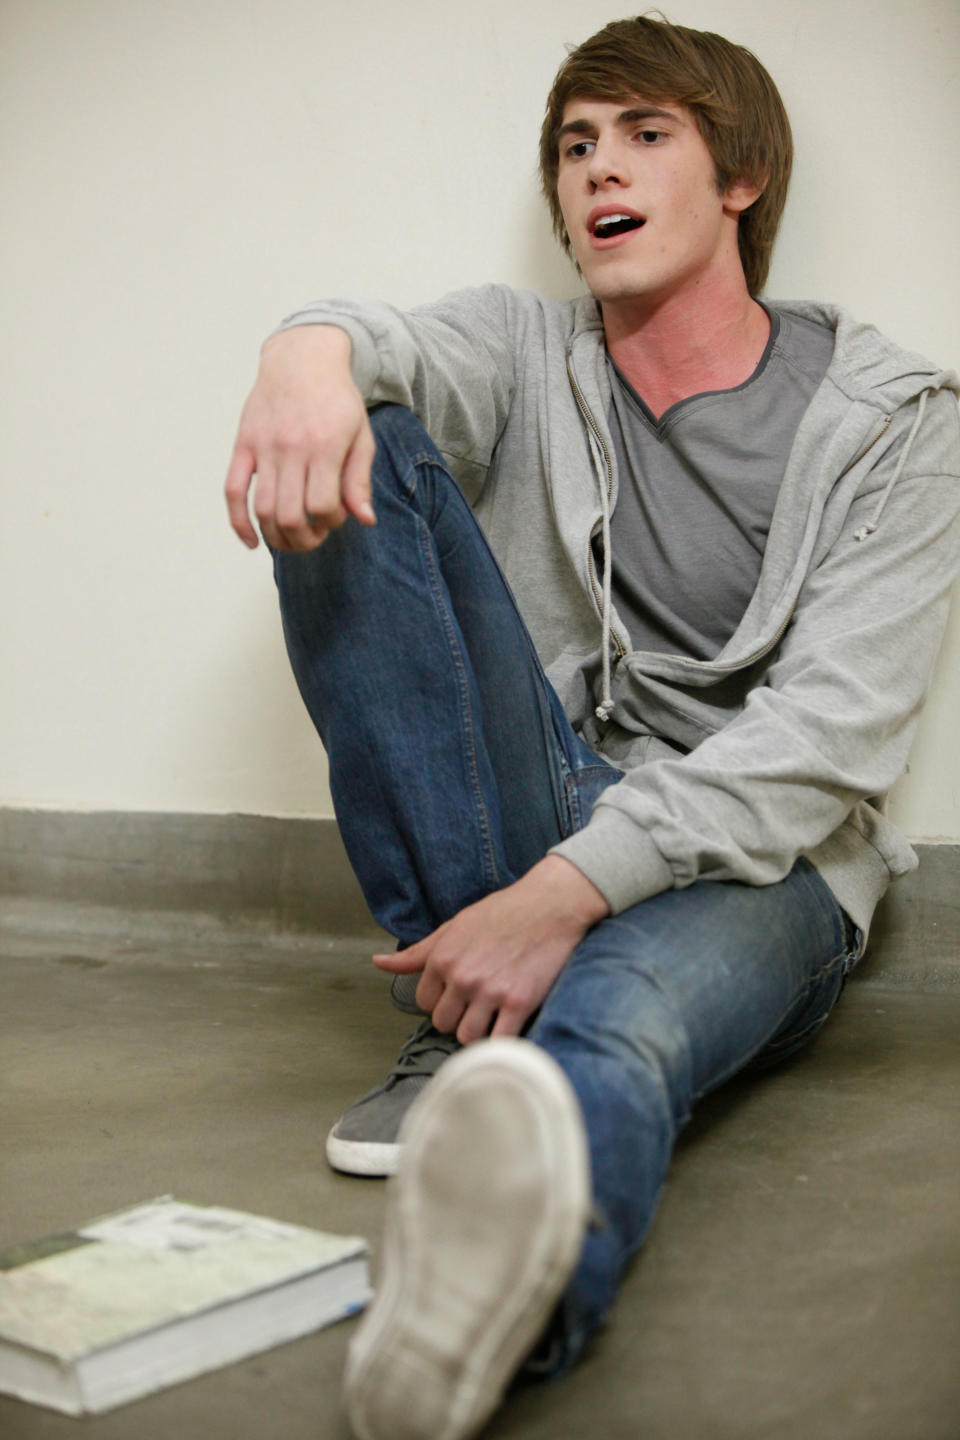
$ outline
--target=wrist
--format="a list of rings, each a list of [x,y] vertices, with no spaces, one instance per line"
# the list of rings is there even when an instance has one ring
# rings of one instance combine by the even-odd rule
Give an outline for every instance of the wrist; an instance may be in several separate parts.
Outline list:
[[[268,361],[271,357],[296,354],[331,358],[344,361],[349,366],[352,353],[352,340],[347,331],[336,325],[325,323],[298,324],[276,332],[266,340],[261,348],[261,360]]]
[[[602,893],[573,862],[560,855],[552,854],[545,857],[529,872],[530,877],[535,877],[550,891],[559,912],[568,913],[586,929],[610,915],[610,906]]]

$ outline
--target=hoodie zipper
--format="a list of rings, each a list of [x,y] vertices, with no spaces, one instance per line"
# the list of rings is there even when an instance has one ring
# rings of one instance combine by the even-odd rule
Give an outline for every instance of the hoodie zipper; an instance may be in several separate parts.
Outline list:
[[[568,352],[566,363],[569,382],[582,417],[593,435],[604,461],[607,479],[606,486],[608,505],[613,501],[613,469],[611,457],[603,436],[584,397],[573,372],[571,357]],[[598,588],[592,549],[592,542],[598,528],[594,526],[588,538],[587,549],[587,571],[596,605],[602,617],[604,608],[602,592]],[[611,625],[610,635],[616,648],[615,665],[628,653]]]

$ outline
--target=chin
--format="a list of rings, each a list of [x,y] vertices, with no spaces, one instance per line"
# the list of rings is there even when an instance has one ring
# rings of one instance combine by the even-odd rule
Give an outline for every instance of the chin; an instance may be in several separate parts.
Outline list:
[[[602,275],[600,276],[584,277],[591,295],[600,303],[611,303],[641,299],[647,292],[647,287],[635,278],[631,279],[625,276]]]
[[[590,256],[587,265],[578,264],[579,271],[592,296],[599,302],[620,300],[642,295],[646,289],[645,277],[637,274],[635,267],[613,263],[597,264],[595,256]]]

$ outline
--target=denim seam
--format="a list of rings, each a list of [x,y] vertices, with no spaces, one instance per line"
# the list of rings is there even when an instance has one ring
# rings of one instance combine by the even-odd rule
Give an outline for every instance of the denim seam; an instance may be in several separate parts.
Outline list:
[[[801,1030],[792,1032],[781,1039],[776,1039],[776,1034],[757,1049],[747,1062],[748,1064],[763,1052],[774,1054],[777,1050],[795,1047],[809,1033],[814,1032],[829,1018],[829,1013]],[[808,981],[802,992],[796,997],[781,1019],[780,1025],[792,1009],[808,999],[813,989],[838,968],[843,972],[844,963],[847,957],[847,948],[835,955],[812,977]]]
[[[415,512],[419,523],[417,527],[418,542],[436,612],[439,616],[452,658],[456,680],[461,734],[476,814],[483,839],[484,880],[490,888],[496,888],[503,883],[495,860],[490,820],[484,800],[480,780],[466,666],[457,641],[455,629],[443,597],[443,581],[436,568],[431,532],[422,514]],[[436,458],[423,454],[411,465],[411,472],[419,465],[428,465],[437,469]],[[411,501],[418,487],[415,479],[412,486],[406,485]]]
[[[545,741],[549,730],[553,743],[554,756],[559,761],[561,792],[555,794],[555,800],[565,807],[565,815],[558,817],[564,839],[581,827],[581,807],[576,789],[576,773],[569,763],[562,741],[556,732],[556,722],[544,698],[546,689],[550,684],[510,586],[491,550],[491,556],[500,574],[505,593],[525,637],[531,664],[540,682]],[[414,502],[417,489],[416,478],[411,484],[409,478],[422,465],[441,472],[462,498],[466,499],[456,479],[450,471],[442,454],[426,449],[422,449],[410,457],[410,468],[403,480],[410,504]],[[491,869],[495,885],[505,883],[492,861]],[[565,823],[572,822],[572,827],[565,831]],[[489,840],[489,824],[486,832]]]
[[[766,1052],[774,1053],[776,1049],[794,1045],[806,1035],[807,1031],[793,1033],[779,1042],[775,1038],[790,1012],[807,999],[815,987],[835,969],[846,961],[849,951],[846,943],[845,922],[840,918],[842,948],[820,967],[814,975],[809,977],[804,987],[784,1010],[771,1033],[771,1038],[758,1045],[747,1058],[739,1061],[711,1081],[709,1089],[692,1092],[690,1111],[703,1098],[752,1064],[758,1057]],[[837,916],[843,917],[844,913],[839,905],[834,900]],[[811,864],[811,872],[817,873]]]
[[[565,830],[564,838],[568,838],[580,830],[581,826],[579,797],[575,777],[565,757],[561,752],[560,763],[566,801]]]

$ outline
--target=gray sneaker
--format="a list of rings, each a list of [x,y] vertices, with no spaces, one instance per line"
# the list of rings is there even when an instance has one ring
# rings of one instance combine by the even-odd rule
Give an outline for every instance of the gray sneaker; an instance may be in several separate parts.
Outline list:
[[[446,1059],[461,1047],[454,1035],[441,1034],[427,1018],[404,1043],[395,1065],[384,1082],[348,1108],[329,1132],[326,1142],[326,1157],[333,1169],[350,1174],[379,1177],[395,1174],[399,1155],[398,1131],[408,1109]]]
[[[421,972],[415,972],[410,974],[399,974],[395,975],[391,984],[391,999],[395,1007],[404,1013],[424,1017],[428,1012],[421,1009],[416,999],[416,991],[422,976]]]

